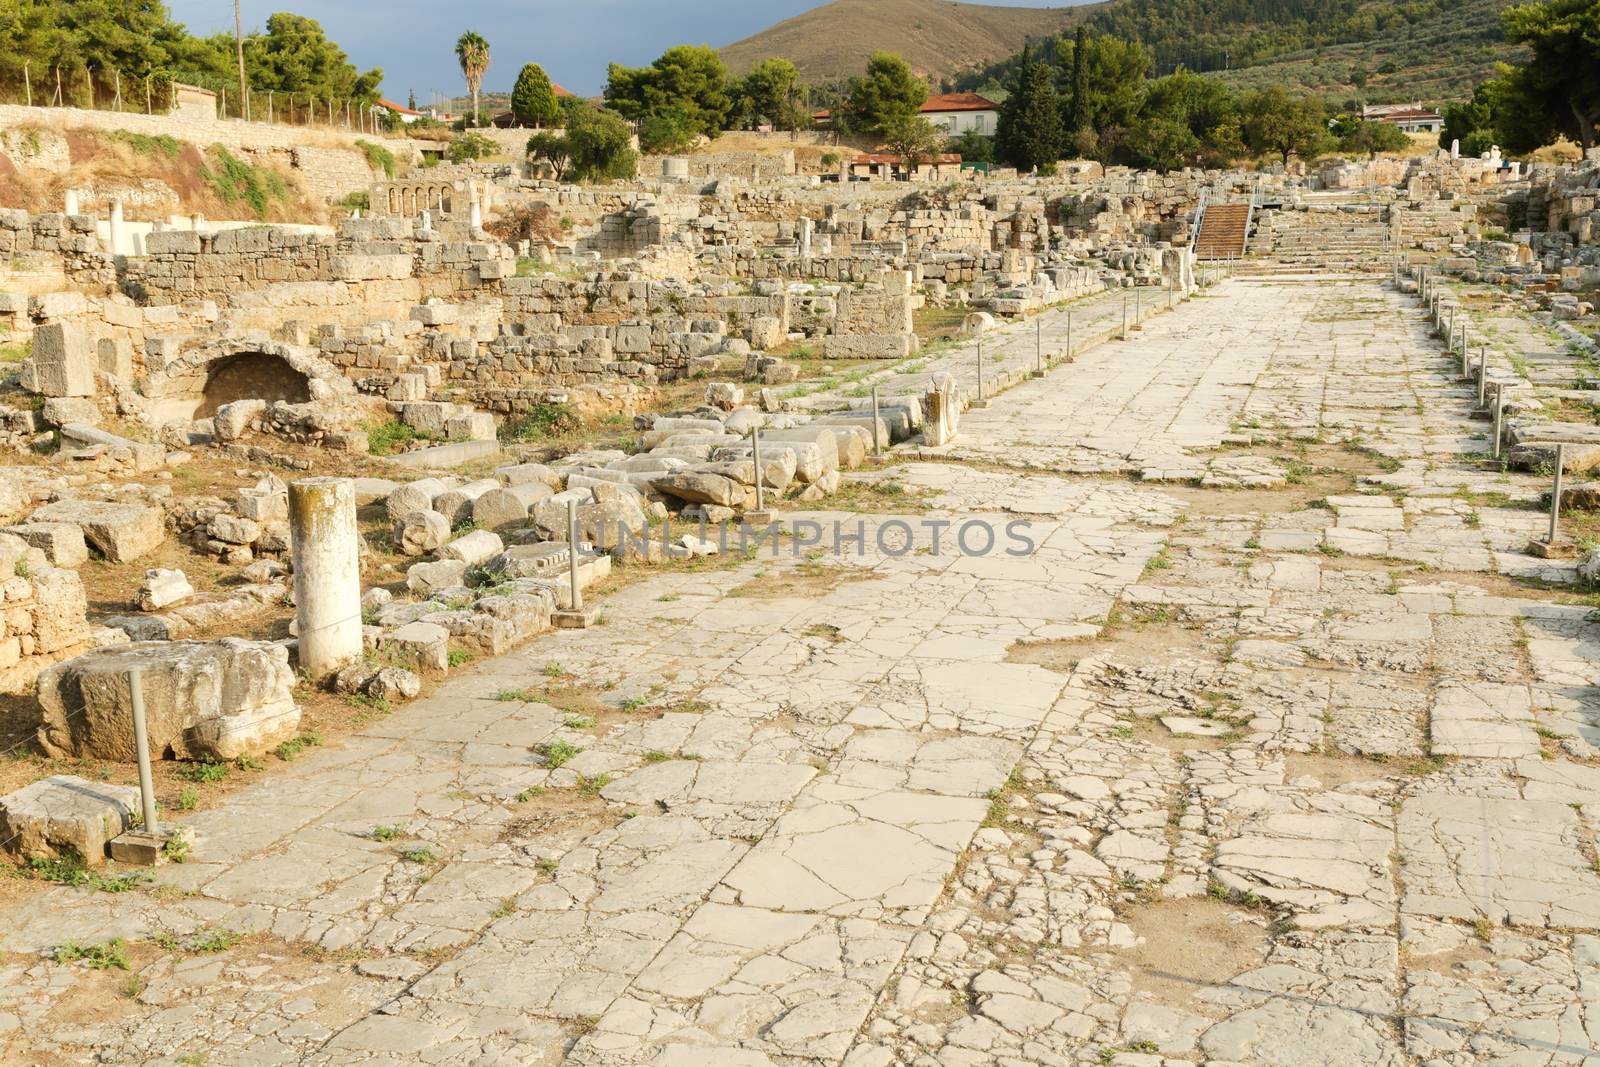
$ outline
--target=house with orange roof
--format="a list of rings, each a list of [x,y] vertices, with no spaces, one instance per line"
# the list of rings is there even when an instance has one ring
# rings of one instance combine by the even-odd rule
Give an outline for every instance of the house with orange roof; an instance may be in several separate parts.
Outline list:
[[[978,94],[969,92],[936,95],[928,98],[918,111],[920,115],[942,131],[948,137],[957,137],[969,131],[985,136],[992,136],[996,133],[999,113],[999,105]],[[814,112],[813,118],[818,128],[829,128],[834,113],[830,108]]]

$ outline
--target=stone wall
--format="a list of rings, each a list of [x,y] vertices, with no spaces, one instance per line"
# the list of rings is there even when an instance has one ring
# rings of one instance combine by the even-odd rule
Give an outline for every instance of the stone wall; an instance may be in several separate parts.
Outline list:
[[[330,127],[302,127],[280,124],[218,119],[195,114],[150,115],[71,108],[52,108],[0,105],[0,135],[17,129],[126,131],[153,136],[169,136],[204,148],[216,143],[260,162],[275,161],[297,176],[309,194],[329,201],[370,186],[374,175],[357,140],[380,143],[405,164],[420,160],[422,147],[438,148],[436,144]],[[59,171],[67,169],[48,159],[10,159],[16,167],[39,166]]]
[[[0,533],[0,694],[27,692],[37,674],[50,664],[84,650],[91,636],[85,617],[87,606],[84,590],[76,571],[49,566],[45,553],[14,534]]]

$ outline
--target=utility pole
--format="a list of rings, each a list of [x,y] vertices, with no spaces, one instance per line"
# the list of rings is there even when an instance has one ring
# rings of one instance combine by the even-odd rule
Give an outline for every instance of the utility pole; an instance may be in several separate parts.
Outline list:
[[[241,115],[244,119],[249,120],[248,97],[243,48],[241,0],[234,0],[236,31],[236,50],[238,67],[241,108]]]

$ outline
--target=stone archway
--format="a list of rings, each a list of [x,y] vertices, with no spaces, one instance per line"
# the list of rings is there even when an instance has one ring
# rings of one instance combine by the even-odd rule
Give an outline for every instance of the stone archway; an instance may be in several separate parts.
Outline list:
[[[215,360],[207,365],[201,403],[195,414],[196,418],[209,418],[222,406],[239,400],[260,399],[270,404],[275,402],[304,403],[311,400],[310,382],[306,374],[294,368],[282,356],[261,352],[242,352]]]
[[[147,376],[139,385],[147,413],[161,421],[176,421],[210,417],[221,405],[245,399],[295,403],[327,400],[356,391],[341,369],[322,358],[316,349],[281,342],[258,335],[215,340],[187,349],[165,366]]]

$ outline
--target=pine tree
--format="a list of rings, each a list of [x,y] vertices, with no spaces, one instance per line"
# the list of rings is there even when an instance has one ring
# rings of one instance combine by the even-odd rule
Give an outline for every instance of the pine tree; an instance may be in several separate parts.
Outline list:
[[[1030,54],[1025,50],[1014,90],[1002,106],[996,138],[996,153],[1002,161],[1021,170],[1053,166],[1062,156],[1067,139],[1053,77],[1047,65],[1033,61]]]

